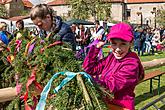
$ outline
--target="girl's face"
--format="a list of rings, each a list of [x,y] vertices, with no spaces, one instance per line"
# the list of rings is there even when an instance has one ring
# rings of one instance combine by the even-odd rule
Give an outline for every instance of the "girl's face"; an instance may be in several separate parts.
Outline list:
[[[122,59],[124,56],[125,58],[125,56],[128,52],[131,46],[131,43],[127,41],[125,41],[118,39],[111,39],[111,43],[112,51],[116,59]]]
[[[23,29],[23,25],[21,23],[17,23],[16,26],[18,29]]]
[[[42,19],[37,17],[37,18],[33,20],[33,23],[41,29],[46,31],[50,31],[51,29],[52,24],[52,20],[50,15],[47,15],[45,19]]]

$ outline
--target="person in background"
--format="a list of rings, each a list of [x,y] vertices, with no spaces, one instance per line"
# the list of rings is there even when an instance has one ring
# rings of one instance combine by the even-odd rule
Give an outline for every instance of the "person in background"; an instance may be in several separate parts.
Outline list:
[[[105,40],[104,35],[105,35],[105,31],[102,25],[101,27],[100,24],[98,20],[96,20],[95,23],[95,31],[92,35],[92,39],[95,40]]]
[[[40,29],[39,33],[39,37],[41,37],[43,39],[47,37],[49,35],[53,36],[51,38],[52,42],[56,41],[60,41],[65,42],[72,46],[72,50],[75,50],[76,48],[75,42],[75,38],[73,33],[69,25],[63,22],[61,17],[54,14],[54,10],[47,5],[45,4],[39,4],[35,6],[31,9],[30,14],[31,19],[36,26]]]
[[[25,28],[24,27],[24,21],[23,20],[19,20],[17,21],[16,22],[16,28],[17,28],[14,33],[14,37],[17,39],[20,39],[21,37],[26,39],[30,41],[31,40],[29,31]]]
[[[85,36],[84,41],[86,46],[88,46],[90,43],[90,39],[92,35],[90,29],[91,28],[87,28],[85,32]]]
[[[143,30],[140,35],[141,47],[141,55],[143,56],[145,52],[146,48],[145,39],[146,41],[146,29],[143,29]]]
[[[77,24],[74,23],[70,26],[73,33],[76,38],[77,35],[76,31],[77,29]]]
[[[140,55],[143,55],[145,49],[144,41],[145,41],[144,39],[146,38],[144,37],[144,30],[140,27],[137,30],[135,30],[135,32],[134,32],[134,51],[136,51],[137,50],[138,51],[138,54],[140,56]],[[142,51],[142,52],[141,52]],[[142,54],[141,54],[142,53]]]
[[[153,36],[153,35],[150,28],[149,30],[148,28],[146,35],[145,43],[146,45],[146,51],[149,55],[150,53],[151,48],[152,50],[152,54],[154,54],[154,47],[153,49],[151,41]]]
[[[84,43],[85,33],[85,29],[84,25],[80,24],[79,26],[79,30],[77,32],[76,42],[77,42],[79,46],[80,44],[81,48],[84,48]]]
[[[0,40],[6,45],[8,45],[10,41],[11,35],[7,30],[7,24],[5,22],[1,22],[0,25]]]
[[[139,81],[143,79],[144,75],[144,70],[140,60],[137,54],[133,52],[131,52],[131,47],[133,40],[133,34],[131,26],[125,23],[121,22],[111,27],[110,33],[107,35],[107,39],[111,42],[112,53],[100,60],[98,60],[97,56],[100,50],[106,42],[101,41],[95,45],[92,46],[89,51],[83,63],[83,67],[85,71],[86,72],[92,76],[97,76],[100,78],[96,81],[102,86],[109,90],[110,92],[114,94],[114,99],[110,100],[105,98],[105,102],[107,103],[110,110],[117,110],[117,108],[121,108],[124,110],[135,110],[134,100],[135,96],[134,90]]]

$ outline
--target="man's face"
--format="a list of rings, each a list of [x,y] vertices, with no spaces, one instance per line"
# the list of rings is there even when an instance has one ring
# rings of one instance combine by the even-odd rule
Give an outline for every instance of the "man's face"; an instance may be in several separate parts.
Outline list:
[[[74,24],[72,24],[71,28],[73,33],[74,32],[76,31],[76,25]]]
[[[98,28],[100,26],[97,24],[95,24],[95,27]]]
[[[51,29],[52,24],[52,20],[49,14],[48,16],[47,14],[46,18],[42,19],[37,17],[37,18],[33,20],[33,22],[37,27],[38,25],[39,29],[45,30],[46,31],[50,31]]]

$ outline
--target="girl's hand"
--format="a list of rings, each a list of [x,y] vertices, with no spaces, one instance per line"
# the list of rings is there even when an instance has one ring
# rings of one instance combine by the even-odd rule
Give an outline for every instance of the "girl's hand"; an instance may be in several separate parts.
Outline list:
[[[95,37],[94,40],[101,40],[102,39],[102,35]]]
[[[96,47],[98,48],[102,48],[106,42],[101,41],[97,43]]]

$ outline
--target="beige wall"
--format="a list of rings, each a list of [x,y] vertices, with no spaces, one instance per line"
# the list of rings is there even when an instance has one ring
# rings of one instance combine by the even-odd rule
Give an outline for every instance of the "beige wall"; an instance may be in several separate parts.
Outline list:
[[[146,21],[149,20],[149,25],[153,27],[154,25],[155,14],[153,14],[150,12],[154,10],[153,9],[155,6],[157,10],[163,8],[165,9],[165,3],[160,3],[162,4],[158,3],[148,3],[146,4],[127,4],[127,9],[131,9],[131,17],[129,21],[133,23],[135,23],[140,24],[141,20],[141,17],[137,15],[137,12],[142,12],[143,22],[143,24],[146,24]],[[141,11],[140,9],[141,6]]]
[[[52,6],[52,7],[57,13],[57,15],[62,16],[67,16],[68,15],[68,11],[70,11],[72,9],[67,5],[63,6]]]
[[[9,14],[10,4],[5,4],[5,6],[8,16]]]
[[[141,11],[143,16],[143,24],[146,24],[147,19],[149,21],[148,24],[153,27],[154,27],[154,22],[155,16],[151,12],[153,9],[153,7],[156,7],[156,9],[164,8],[165,10],[165,3],[146,3],[144,4],[125,4],[126,5],[125,9],[131,9],[131,17],[129,18],[129,22],[139,24],[141,24],[141,17],[137,15],[138,14],[136,13]],[[124,15],[124,4],[121,3],[114,3],[112,4],[111,13],[112,11],[111,15],[112,19],[117,21],[121,21],[124,19],[122,18]],[[64,6],[52,6],[55,11],[57,11],[57,15],[63,16],[64,14],[66,17],[69,10],[70,12],[71,8],[66,5]],[[139,7],[142,7],[140,11]]]
[[[6,9],[9,16],[7,17],[10,17],[17,16],[21,14],[20,11],[24,10],[24,6],[22,0],[17,0],[17,2],[14,0],[12,2],[5,4]]]
[[[112,11],[111,15],[112,19],[118,21],[122,21],[122,4],[120,3],[114,3],[113,5],[112,3],[111,13]]]

